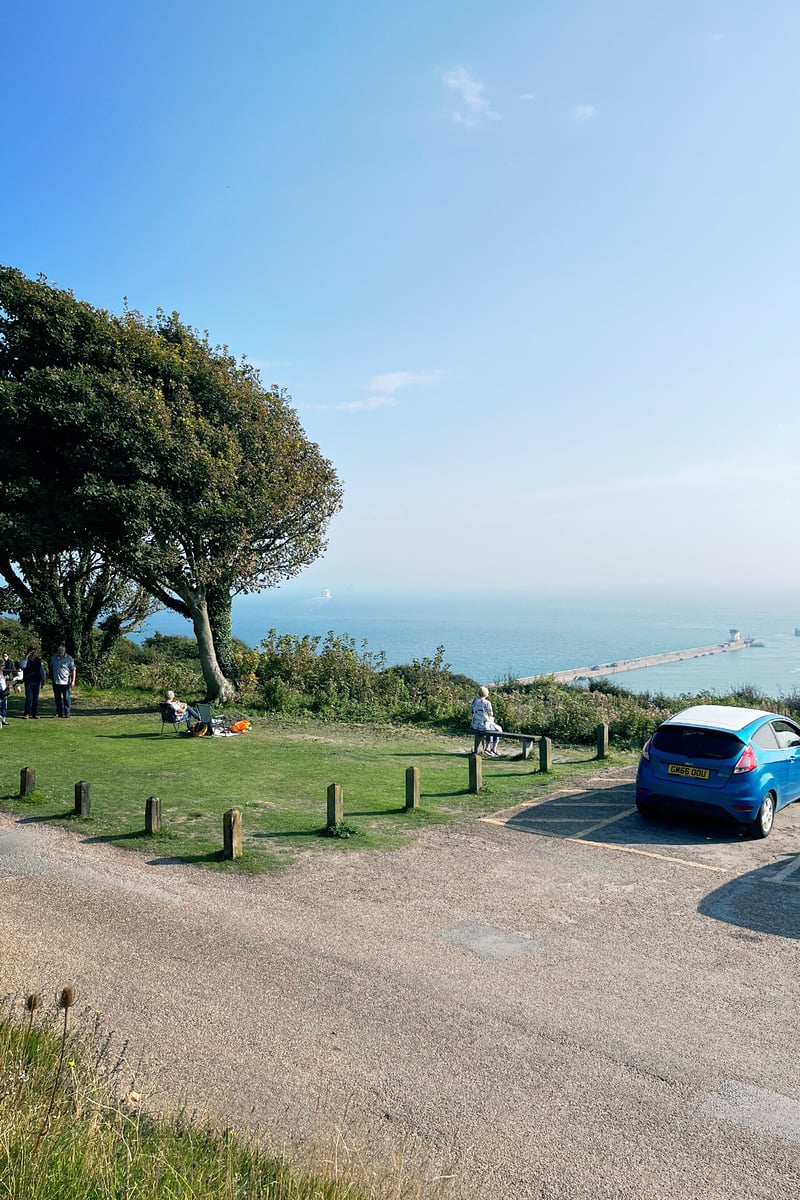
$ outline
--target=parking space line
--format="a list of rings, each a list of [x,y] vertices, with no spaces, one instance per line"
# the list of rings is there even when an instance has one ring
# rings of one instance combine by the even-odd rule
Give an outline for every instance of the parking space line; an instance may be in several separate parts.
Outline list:
[[[511,828],[517,831],[593,847],[603,848],[622,853],[626,853],[687,866],[691,868],[708,871],[715,873],[727,873],[727,868],[689,860],[656,852],[647,851],[640,848],[590,840],[582,837],[560,835],[539,829],[509,826],[508,820],[501,820],[489,817],[481,817],[481,821],[502,827]]]
[[[764,877],[764,882],[772,884],[780,884],[791,887],[800,888],[800,880],[793,880],[788,877],[797,873],[800,871],[800,854],[793,858],[776,872],[771,875]]]
[[[572,837],[563,839],[581,844],[610,849],[618,852],[633,854],[688,866],[697,869],[709,871],[716,873],[727,873],[727,868],[684,859],[680,857],[667,855],[655,852],[646,851],[635,847],[623,846],[615,844],[588,840],[589,839]]]
[[[634,808],[623,811],[601,821],[595,823],[583,830],[579,831],[572,835],[576,839],[584,839],[586,835],[593,833],[606,826],[633,814],[637,810]]]
[[[800,854],[789,860],[782,868],[769,877],[771,881],[782,880],[787,876],[796,873],[800,868]]]

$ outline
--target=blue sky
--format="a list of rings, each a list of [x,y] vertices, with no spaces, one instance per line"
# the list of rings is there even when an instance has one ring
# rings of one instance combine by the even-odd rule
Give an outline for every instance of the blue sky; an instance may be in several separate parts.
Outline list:
[[[287,387],[309,434],[335,463],[345,483],[345,508],[332,527],[328,555],[305,574],[302,587],[357,592],[385,587],[568,590],[800,582],[800,559],[779,510],[795,511],[798,370],[798,60],[800,5],[685,2],[407,0],[403,7],[348,0],[335,3],[187,2],[28,4],[13,0],[4,19],[2,261],[47,276],[98,306],[172,310],[259,365],[264,381]]]

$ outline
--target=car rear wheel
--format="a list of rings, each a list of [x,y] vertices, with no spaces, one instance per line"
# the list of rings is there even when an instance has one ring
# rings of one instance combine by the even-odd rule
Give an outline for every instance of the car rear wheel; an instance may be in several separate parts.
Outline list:
[[[770,834],[774,823],[775,811],[775,798],[774,793],[770,792],[764,797],[756,818],[749,826],[749,830],[754,837],[765,838]]]
[[[635,802],[639,814],[645,817],[654,817],[657,813],[657,804],[651,797],[643,799],[637,798]]]

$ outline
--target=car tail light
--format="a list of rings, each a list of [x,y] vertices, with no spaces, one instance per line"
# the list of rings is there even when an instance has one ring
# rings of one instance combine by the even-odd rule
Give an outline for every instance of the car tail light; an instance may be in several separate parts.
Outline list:
[[[653,738],[649,738],[645,744],[642,750],[641,754],[642,758],[649,761],[650,759],[650,750],[652,739]]]
[[[734,774],[748,773],[757,768],[757,762],[755,754],[752,746],[748,743],[742,753],[733,771]]]

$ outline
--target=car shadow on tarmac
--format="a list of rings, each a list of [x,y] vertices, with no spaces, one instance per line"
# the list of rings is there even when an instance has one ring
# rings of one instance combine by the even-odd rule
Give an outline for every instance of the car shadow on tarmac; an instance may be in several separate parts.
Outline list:
[[[634,784],[627,782],[608,787],[594,788],[586,791],[558,793],[533,805],[525,806],[503,821],[510,828],[525,832],[586,841],[597,841],[618,846],[638,847],[666,851],[713,844],[734,844],[749,837],[747,831],[737,823],[720,818],[675,812],[663,817],[644,818],[635,809]]]
[[[727,882],[704,897],[697,910],[700,914],[736,927],[787,938],[800,939],[800,855],[791,854]]]

